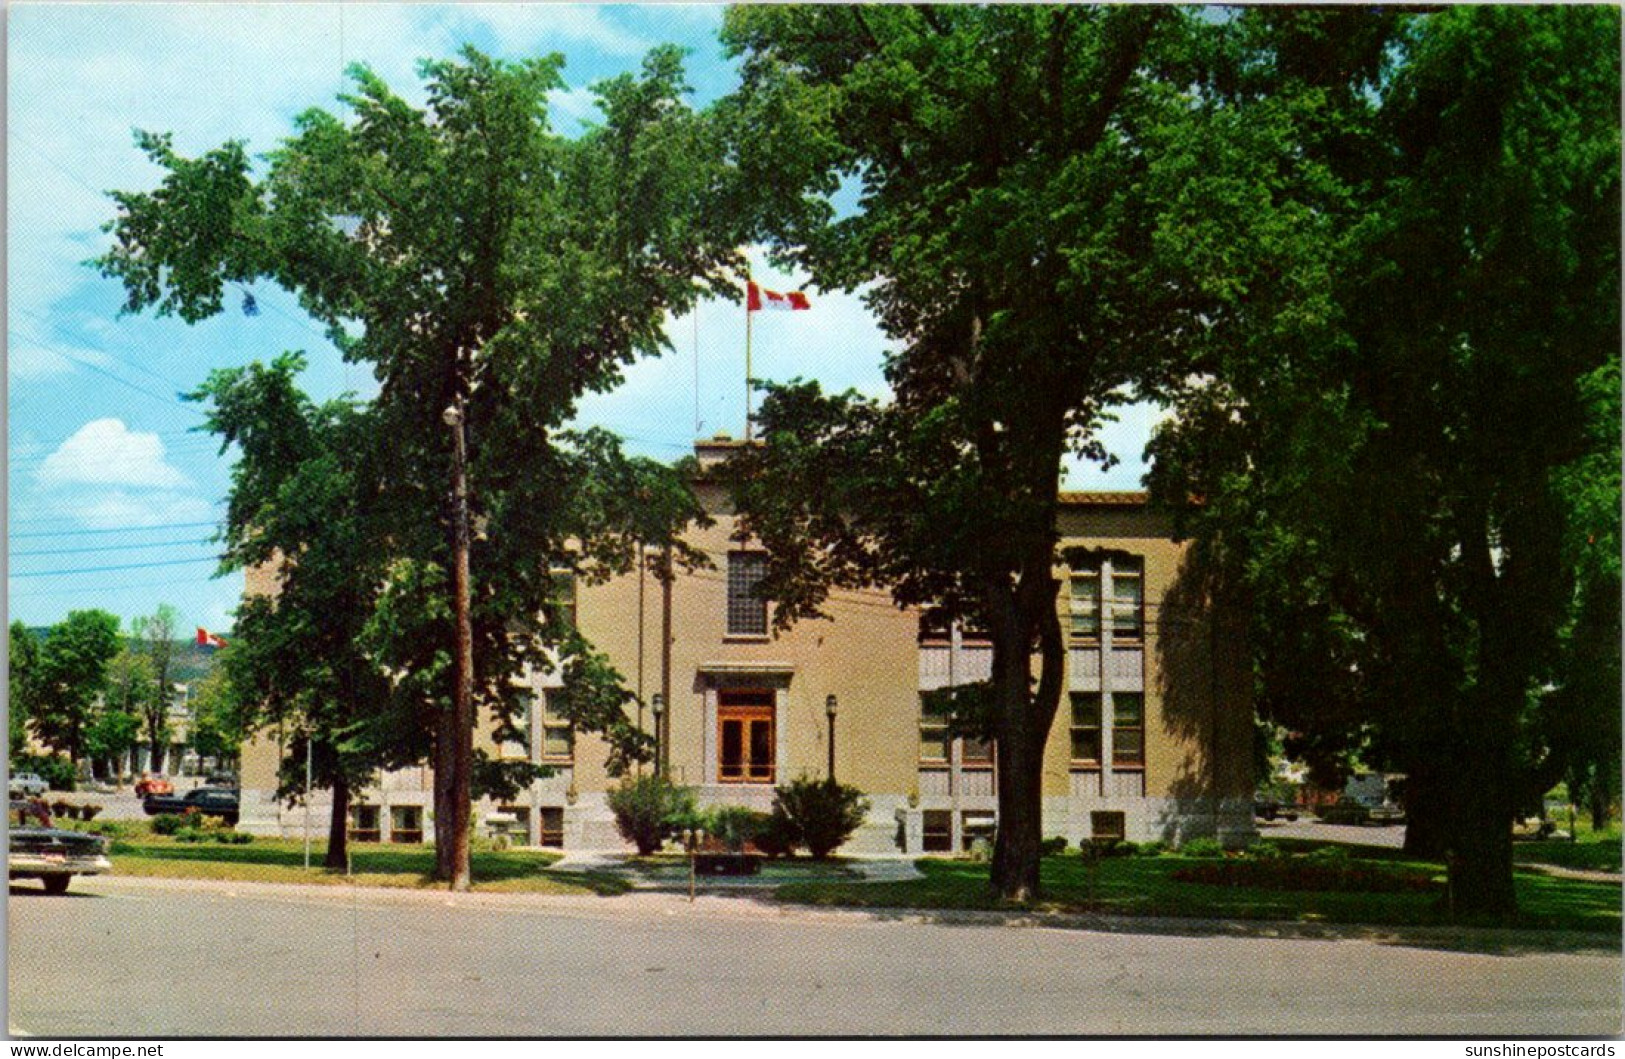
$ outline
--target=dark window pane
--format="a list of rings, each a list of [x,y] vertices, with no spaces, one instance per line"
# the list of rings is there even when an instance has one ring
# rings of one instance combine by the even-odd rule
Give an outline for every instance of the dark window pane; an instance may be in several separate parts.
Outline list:
[[[1113,710],[1116,725],[1123,726],[1136,727],[1143,724],[1144,708],[1143,693],[1115,692],[1113,696]]]
[[[766,779],[771,778],[773,755],[772,750],[772,730],[771,721],[755,721],[750,724],[750,777],[757,779]]]
[[[1119,729],[1114,731],[1113,742],[1114,749],[1113,762],[1117,765],[1136,765],[1143,764],[1143,732],[1138,729]]]
[[[738,720],[724,720],[721,724],[721,751],[722,777],[726,779],[737,779],[741,777],[743,764],[743,722]]]
[[[1082,761],[1100,761],[1101,735],[1099,728],[1088,729],[1081,728],[1072,729],[1072,747],[1071,756],[1073,760]]]
[[[1100,693],[1095,692],[1075,693],[1071,693],[1072,724],[1079,726],[1100,726],[1102,714]]]

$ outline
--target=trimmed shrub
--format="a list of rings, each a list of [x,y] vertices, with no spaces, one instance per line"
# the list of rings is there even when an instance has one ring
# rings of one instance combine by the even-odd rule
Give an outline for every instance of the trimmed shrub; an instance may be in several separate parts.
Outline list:
[[[1224,850],[1217,838],[1207,837],[1200,837],[1182,844],[1179,848],[1179,852],[1186,856],[1200,858],[1215,858],[1224,856]]]
[[[795,837],[795,845],[805,845],[814,859],[823,859],[850,838],[863,821],[871,804],[857,788],[840,784],[832,779],[816,780],[802,777],[776,789],[774,810],[785,818]]]
[[[248,844],[252,842],[254,836],[250,833],[226,830],[215,832],[214,838],[216,842],[229,845]]]
[[[1107,854],[1108,856],[1125,857],[1135,856],[1139,854],[1140,850],[1139,844],[1129,840],[1120,840],[1111,846]]]
[[[1153,841],[1141,844],[1137,850],[1137,855],[1145,857],[1153,857],[1162,855],[1166,850],[1166,844],[1159,841]]]
[[[775,858],[793,855],[798,842],[798,835],[795,826],[781,810],[776,807],[774,811],[767,815],[763,828],[755,837],[754,841],[758,849],[767,856]]]
[[[740,806],[717,806],[706,812],[703,826],[706,832],[720,842],[731,852],[742,852],[747,843],[753,843],[767,827],[770,818],[768,814]]]
[[[151,821],[151,827],[154,834],[174,836],[188,825],[184,817],[178,814],[162,813],[153,817]]]
[[[642,856],[659,850],[668,833],[695,815],[695,796],[691,789],[677,786],[663,775],[650,774],[642,776],[628,776],[608,793],[607,800],[615,819],[617,829],[624,839],[634,844]]]
[[[1065,852],[1068,847],[1068,840],[1062,836],[1055,836],[1044,840],[1040,844],[1040,853],[1044,856],[1055,856]]]

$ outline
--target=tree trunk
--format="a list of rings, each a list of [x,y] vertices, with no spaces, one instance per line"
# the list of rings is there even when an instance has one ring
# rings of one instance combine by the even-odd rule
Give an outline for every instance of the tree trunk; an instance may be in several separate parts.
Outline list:
[[[1448,807],[1440,788],[1440,778],[1433,775],[1432,770],[1421,768],[1409,768],[1406,773],[1404,792],[1406,826],[1403,851],[1419,858],[1443,860],[1449,844],[1450,825],[1448,818]]]
[[[1019,583],[1013,592],[1007,584],[994,585],[988,595],[994,645],[993,678],[999,722],[996,752],[999,820],[990,879],[995,896],[1004,901],[1030,901],[1040,897],[1043,755],[1062,689],[1065,657],[1056,603],[1059,582],[1050,574],[1054,548],[1046,542],[1026,563]],[[1031,652],[1035,637],[1040,648],[1041,666],[1038,688],[1031,687]]]
[[[1040,846],[1042,835],[1042,762],[1043,739],[1025,733],[1019,736],[1007,735],[998,740],[996,749],[999,817],[991,873],[991,884],[997,898],[1008,901],[1032,901],[1040,896]]]
[[[1459,808],[1452,830],[1452,851],[1448,861],[1451,910],[1454,918],[1505,922],[1515,917],[1517,906],[1513,877],[1511,829],[1511,812],[1493,780],[1471,784],[1459,793]]]
[[[350,788],[348,782],[340,776],[332,784],[332,804],[326,853],[324,859],[324,867],[331,869],[345,869],[348,865],[348,813],[350,802]]]

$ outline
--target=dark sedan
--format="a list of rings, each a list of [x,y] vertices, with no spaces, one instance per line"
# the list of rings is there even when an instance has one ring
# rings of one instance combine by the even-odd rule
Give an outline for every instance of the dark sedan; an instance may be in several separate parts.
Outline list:
[[[160,795],[149,796],[143,800],[143,809],[147,815],[152,816],[166,813],[183,814],[189,811],[208,816],[221,817],[228,825],[235,826],[239,817],[239,790],[228,788],[203,787],[187,792],[184,796]]]

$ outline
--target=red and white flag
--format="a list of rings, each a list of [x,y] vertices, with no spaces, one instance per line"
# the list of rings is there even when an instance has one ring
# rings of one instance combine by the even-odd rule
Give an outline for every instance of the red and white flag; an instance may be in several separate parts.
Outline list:
[[[753,281],[747,281],[747,311],[752,312],[766,310],[783,311],[810,310],[810,302],[805,293],[799,291],[782,293],[763,288]]]
[[[226,641],[219,636],[210,633],[202,627],[198,627],[196,631],[196,641],[198,646],[202,647],[221,648],[226,646]]]

